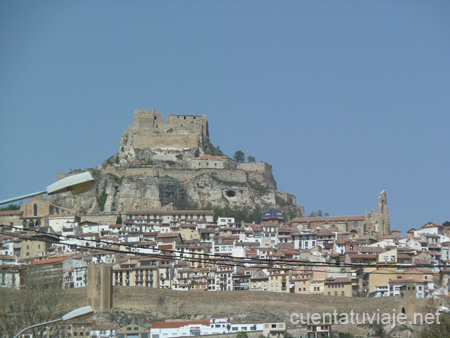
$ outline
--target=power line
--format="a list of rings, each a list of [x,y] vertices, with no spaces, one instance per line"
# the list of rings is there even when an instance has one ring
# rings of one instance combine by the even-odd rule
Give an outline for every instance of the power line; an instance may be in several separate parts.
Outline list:
[[[186,252],[180,250],[166,249],[155,249],[163,253],[135,252],[109,248],[105,247],[95,248],[78,244],[62,243],[56,243],[53,241],[36,238],[28,237],[27,240],[37,240],[47,242],[54,244],[74,246],[78,248],[87,249],[100,249],[104,251],[127,254],[155,257],[165,259],[176,260],[178,257],[169,254],[191,255],[204,256],[207,258],[179,257],[179,258],[190,262],[207,263],[215,265],[238,266],[248,268],[247,264],[257,264],[270,265],[265,268],[273,270],[286,270],[291,271],[296,269],[289,267],[277,267],[273,265],[294,265],[298,267],[333,267],[340,268],[344,267],[357,268],[368,268],[372,267],[381,268],[423,268],[429,266],[423,265],[416,265],[411,267],[395,264],[391,264],[383,266],[375,264],[349,263],[313,262],[306,262],[301,260],[289,259],[269,259],[259,258],[237,257],[228,255],[224,256],[217,254]],[[122,246],[137,249],[148,249],[145,247],[127,243],[116,243],[98,239],[94,240],[90,239],[83,239],[83,241],[88,242],[102,243],[113,246]],[[7,227],[19,230],[24,230],[55,237],[59,240],[62,238],[68,240],[72,237],[56,234],[52,234],[29,228],[23,228],[12,226],[2,225],[2,227]],[[374,274],[392,274],[388,272],[384,273],[373,271]],[[445,265],[435,265],[432,267],[450,267]],[[319,270],[315,269],[314,271],[330,272],[326,270]],[[10,235],[14,237],[23,238],[22,236]],[[441,274],[436,272],[430,272],[429,274]],[[422,275],[425,273],[408,273]]]

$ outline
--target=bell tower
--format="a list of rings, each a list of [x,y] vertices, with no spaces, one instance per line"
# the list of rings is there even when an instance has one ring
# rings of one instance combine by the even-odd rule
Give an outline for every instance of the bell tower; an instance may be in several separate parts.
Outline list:
[[[387,201],[386,192],[384,189],[380,194],[377,201],[378,206],[377,210],[378,218],[379,231],[381,232],[381,238],[383,238],[390,235],[390,220],[388,212]]]

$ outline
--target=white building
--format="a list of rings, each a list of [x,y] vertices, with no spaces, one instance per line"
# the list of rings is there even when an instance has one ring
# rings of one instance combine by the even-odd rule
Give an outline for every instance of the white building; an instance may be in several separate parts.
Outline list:
[[[0,266],[0,287],[12,288],[19,289],[20,287],[20,266],[16,265],[8,265],[10,266],[2,265],[4,266]]]
[[[294,246],[295,249],[310,249],[316,246],[317,244],[317,233],[313,232],[302,232],[298,233],[294,233],[292,234]]]
[[[211,320],[197,321],[188,321],[166,322],[155,322],[150,330],[150,338],[164,338],[181,337],[203,335],[223,334],[227,333],[250,332],[257,332],[263,330],[263,323],[234,323],[228,315],[224,314],[216,314],[211,316]]]
[[[231,224],[235,224],[235,218],[229,217],[218,217],[217,224],[217,225],[222,226],[229,226]]]
[[[115,337],[116,330],[119,328],[119,324],[93,324],[91,327],[91,337],[102,338],[106,338]]]
[[[49,218],[48,222],[48,226],[52,228],[54,232],[62,232],[64,228],[65,229],[72,229],[79,224],[75,222],[75,216],[63,216],[59,217],[53,217]]]

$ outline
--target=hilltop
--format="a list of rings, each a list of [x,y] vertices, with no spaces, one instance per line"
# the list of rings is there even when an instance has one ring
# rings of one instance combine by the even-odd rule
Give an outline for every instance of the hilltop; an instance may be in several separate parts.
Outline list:
[[[296,205],[296,196],[278,190],[272,171],[272,166],[266,162],[237,163],[212,145],[209,137],[208,122],[205,115],[168,115],[166,121],[162,115],[152,110],[135,110],[134,115],[134,124],[126,129],[120,140],[119,151],[96,168],[89,169],[96,180],[95,190],[75,198],[67,194],[56,197],[53,201],[62,206],[77,210],[79,214],[88,214],[118,212],[140,209],[213,209],[218,212],[262,215],[268,208],[276,208],[282,211],[287,219],[304,215],[302,207]],[[59,174],[59,178],[64,177],[71,174]]]

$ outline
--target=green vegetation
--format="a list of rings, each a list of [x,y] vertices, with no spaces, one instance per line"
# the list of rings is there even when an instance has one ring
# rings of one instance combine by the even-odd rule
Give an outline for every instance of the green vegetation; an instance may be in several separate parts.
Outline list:
[[[213,174],[209,176],[214,180],[225,185],[232,186],[245,186],[246,184],[245,182],[241,182],[229,181],[222,180],[215,174]]]
[[[450,226],[450,221],[446,221],[441,225],[446,226]]]
[[[229,206],[223,207],[216,206],[214,207],[210,205],[206,209],[213,210],[215,215],[215,221],[217,221],[217,217],[222,217],[226,216],[235,218],[235,222],[239,223],[243,221],[248,223],[253,222],[257,223],[261,223],[263,218],[264,212],[259,206],[252,210],[247,208],[230,208]]]
[[[332,333],[332,337],[335,338],[355,338],[355,336],[349,333],[337,332],[339,333],[334,332],[336,333]]]
[[[289,203],[282,198],[278,196],[276,196],[276,201],[277,205],[282,207],[287,206],[289,206]]]
[[[117,176],[113,174],[108,174],[109,177],[113,179],[116,184],[121,185],[124,178],[124,176],[121,176],[120,178]]]
[[[262,192],[264,192],[268,190],[268,188],[267,188],[262,185],[253,183],[249,181],[248,180],[248,184],[252,189]]]
[[[388,336],[382,324],[374,324],[369,326],[374,330],[374,332],[372,336],[373,337],[383,338],[387,338]]]
[[[450,314],[445,313],[441,312],[439,316],[439,323],[435,320],[432,324],[426,325],[421,333],[421,338],[443,338],[450,337]],[[432,302],[430,302],[427,307],[428,307],[427,312],[430,313],[437,313],[437,306]],[[447,299],[442,305],[446,307],[450,307],[450,303]]]
[[[104,188],[101,194],[97,197],[97,201],[99,206],[99,210],[102,211],[104,211],[104,206],[106,202],[106,200],[108,196],[106,193],[106,188]]]
[[[237,163],[241,163],[245,162],[245,157],[244,153],[240,150],[236,151],[233,157],[234,161]]]
[[[120,212],[116,219],[116,224],[123,224],[123,222]]]
[[[214,147],[209,140],[203,141],[203,148],[204,152],[206,155],[217,156],[224,156],[223,152],[218,148],[220,147]]]
[[[0,211],[13,210],[18,210],[20,209],[20,205],[18,204],[9,204],[9,205],[5,207],[1,207],[0,210]]]
[[[248,156],[247,158],[247,162],[252,163],[256,162],[256,161],[255,157],[251,156]]]
[[[320,217],[324,216],[327,217],[330,215],[327,212],[323,213],[322,210],[318,210],[317,212],[312,211],[308,217]]]
[[[173,133],[174,129],[173,131],[173,128],[171,128],[167,130],[167,133]]]
[[[246,332],[239,332],[236,336],[236,338],[248,338],[248,336]]]
[[[173,204],[176,210],[197,210],[199,209],[199,205],[195,203],[193,203],[185,198],[181,197],[182,198],[176,198]]]
[[[104,162],[107,162],[103,165],[107,166],[111,166],[115,164],[119,164],[120,160],[118,155],[114,155],[110,157]]]

